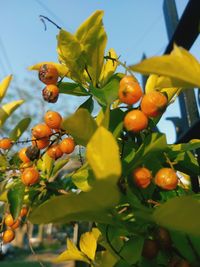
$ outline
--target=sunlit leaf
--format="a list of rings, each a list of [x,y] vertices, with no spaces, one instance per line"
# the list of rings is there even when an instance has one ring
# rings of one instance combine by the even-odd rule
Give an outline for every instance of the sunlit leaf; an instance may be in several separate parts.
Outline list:
[[[108,179],[108,177],[112,176],[116,183],[118,181],[117,180],[121,174],[121,165],[118,145],[112,134],[107,130],[103,127],[99,127],[98,129],[92,137],[87,146],[86,151],[86,157],[95,174],[96,179]]]
[[[151,74],[148,78],[145,85],[145,93],[149,93],[150,92],[153,90],[155,90],[156,84],[157,78],[158,80],[158,75],[154,74]]]
[[[10,211],[14,219],[15,217],[15,220],[18,216],[22,207],[23,203],[24,196],[25,192],[25,188],[24,184],[20,183],[15,185],[11,188],[10,188],[7,195],[9,204],[10,204]]]
[[[98,126],[103,126],[107,129],[108,129],[110,120],[110,107],[108,106],[107,108],[103,108],[101,109],[96,117],[96,121]]]
[[[10,102],[0,107],[0,127],[2,127],[2,126],[11,114],[25,101],[23,100],[16,100],[11,102]]]
[[[115,266],[113,265],[117,262],[118,258],[114,257],[116,256],[114,255],[108,250],[103,250],[105,251],[101,251],[96,253],[96,257],[95,262],[97,262],[98,266],[99,267],[108,267]]]
[[[180,47],[175,46],[170,55],[165,55],[151,58],[143,60],[142,62],[131,66],[131,70],[145,74],[155,74],[169,77],[181,81],[181,83],[177,86],[177,84],[172,84],[174,85],[169,87],[187,87],[190,85],[190,87],[200,87],[200,65],[198,61],[185,49]]]
[[[6,77],[1,81],[0,86],[0,101],[3,99],[6,94],[7,90],[12,79],[12,75],[10,75]]]
[[[45,174],[47,178],[49,178],[51,173],[54,161],[53,159],[49,157],[47,153],[45,153],[42,157],[42,158],[37,161],[37,168]]]
[[[65,82],[61,82],[60,84],[59,82],[59,93],[72,95],[77,96],[87,96],[89,95],[88,91],[87,91],[80,85],[76,83]]]
[[[113,58],[111,59],[107,59],[105,63],[104,64],[101,74],[100,78],[100,82],[102,87],[106,84],[109,79],[114,73],[118,65],[117,61],[115,60],[111,60],[113,59],[117,59],[118,57],[114,49],[112,47],[108,52],[108,57]]]
[[[89,169],[88,164],[86,164],[84,165],[72,175],[72,180],[75,185],[84,192],[90,191],[91,189],[91,185],[89,184],[89,180],[93,178],[94,180],[94,178],[90,176],[92,175],[90,170]]]
[[[184,152],[192,150],[196,150],[196,149],[200,148],[200,139],[193,139],[191,140],[187,143],[177,144],[169,145],[169,147],[172,153],[175,152]]]
[[[66,65],[70,72],[70,77],[76,81],[82,82],[84,67],[85,69],[85,60],[84,55],[83,48],[80,43],[76,36],[75,36],[68,32],[62,29],[61,29],[57,37],[58,45],[57,44],[57,49],[59,57],[59,60]]]
[[[103,65],[104,57],[104,53],[107,41],[107,37],[102,23],[103,11],[96,10],[98,11],[94,12],[85,22],[84,21],[78,29],[75,35],[83,47],[85,54],[87,71],[89,74],[88,76],[90,77],[94,86],[96,86],[100,76]]]
[[[15,126],[15,127],[11,132],[9,135],[9,136],[12,140],[17,141],[21,136],[27,129],[30,124],[31,120],[32,119],[28,117],[23,119]]]
[[[88,263],[90,263],[87,257],[80,251],[77,248],[70,239],[67,239],[67,250],[62,253],[55,259],[54,258],[54,262],[59,263],[61,262],[73,260],[78,261],[82,261]]]
[[[69,117],[65,119],[62,125],[62,128],[66,130],[67,132],[68,133],[72,135],[75,140],[77,144],[85,146],[87,144],[91,137],[94,133],[97,127],[96,123],[95,121],[87,110],[83,108],[79,108],[74,114]]]
[[[187,234],[194,234],[195,236],[200,235],[199,227],[200,225],[200,202],[199,200],[194,198],[194,196],[183,196],[179,197],[175,197],[169,200],[158,207],[156,209],[153,215],[154,221],[158,224],[164,226],[164,227],[176,230],[181,231]]]
[[[57,69],[60,77],[69,77],[69,69],[63,64],[61,64],[53,62],[42,62],[38,63],[29,67],[28,69],[31,70],[36,70],[38,71],[42,65],[46,64],[50,64],[54,65]]]
[[[99,229],[95,227],[93,227],[92,230],[92,232],[96,240],[97,242],[98,240],[101,235],[101,233]]]
[[[93,232],[87,232],[83,234],[82,233],[79,244],[80,249],[84,254],[88,256],[88,258],[92,260],[93,261],[94,261],[96,249],[97,247],[97,242],[95,237],[94,236]]]

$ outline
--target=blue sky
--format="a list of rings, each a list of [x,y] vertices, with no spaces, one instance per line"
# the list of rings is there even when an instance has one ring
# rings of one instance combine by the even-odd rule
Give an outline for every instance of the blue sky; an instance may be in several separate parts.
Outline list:
[[[163,13],[163,1],[159,0],[155,1],[143,0],[122,0],[108,1],[104,0],[100,1],[94,0],[72,0],[74,1],[63,0],[1,0],[0,33],[0,79],[12,72],[18,87],[24,87],[24,79],[37,79],[37,75],[29,72],[26,67],[41,61],[57,61],[56,46],[56,35],[59,31],[52,25],[47,23],[47,31],[44,31],[44,26],[39,19],[39,15],[44,15],[49,17],[62,27],[69,31],[74,32],[80,23],[84,21],[91,13],[98,9],[105,10],[104,23],[108,36],[108,44],[107,48],[113,47],[122,60],[130,64],[140,61],[143,53],[148,56],[158,55],[162,54],[168,42]],[[160,128],[162,131],[167,129],[170,133],[168,136],[168,141],[173,142],[175,137],[174,128],[171,122],[161,119]],[[180,17],[188,1],[189,0],[176,0],[178,14]],[[74,106],[82,101],[79,99],[76,103],[76,98],[70,98],[69,112],[73,111]],[[191,51],[199,57],[199,39]],[[174,116],[174,106],[169,108],[166,116]],[[176,112],[179,112],[175,103]],[[24,89],[30,91],[29,87]],[[64,100],[65,96],[61,100],[67,102]],[[59,103],[63,105],[59,99]]]

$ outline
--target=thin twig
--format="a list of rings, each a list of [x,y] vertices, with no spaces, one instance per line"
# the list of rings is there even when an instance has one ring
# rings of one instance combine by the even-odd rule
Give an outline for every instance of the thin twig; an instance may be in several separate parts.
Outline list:
[[[60,30],[63,29],[53,21],[47,17],[42,15],[39,15],[40,20],[42,21],[45,27],[45,32],[47,28],[46,25],[45,20],[49,21],[51,23],[55,26]]]

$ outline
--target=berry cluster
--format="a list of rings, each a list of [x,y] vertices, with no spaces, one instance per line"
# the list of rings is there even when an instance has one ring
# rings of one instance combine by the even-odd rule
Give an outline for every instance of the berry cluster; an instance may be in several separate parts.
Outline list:
[[[9,212],[5,217],[4,222],[5,227],[6,225],[6,229],[2,234],[2,239],[4,243],[9,243],[13,241],[15,237],[15,231],[23,222],[28,212],[28,209],[25,207],[24,206],[21,210],[19,215],[17,219],[15,221],[13,217]]]
[[[155,90],[143,95],[142,89],[136,79],[132,76],[124,76],[121,80],[119,86],[119,100],[123,103],[130,105],[136,104],[141,98],[141,103],[139,108],[131,110],[126,115],[124,119],[124,125],[125,129],[134,133],[138,133],[147,128],[149,122],[149,118],[153,118],[157,117],[162,114],[165,110],[167,106],[168,102],[167,98],[164,94],[160,92]]]
[[[52,64],[44,64],[40,67],[38,75],[41,82],[42,82],[47,85],[46,86],[43,90],[42,92],[43,98],[46,101],[50,103],[55,103],[58,99],[59,93],[59,89],[57,85],[59,74],[57,68]]]

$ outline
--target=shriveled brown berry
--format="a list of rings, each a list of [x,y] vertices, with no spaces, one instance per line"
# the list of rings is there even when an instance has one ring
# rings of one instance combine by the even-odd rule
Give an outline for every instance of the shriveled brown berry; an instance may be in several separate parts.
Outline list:
[[[48,85],[49,84],[56,84],[58,80],[59,74],[57,68],[52,64],[47,63],[49,64],[44,64],[40,67],[38,75],[40,80],[41,81],[46,84]]]
[[[29,146],[26,151],[26,153],[25,151],[27,157],[32,161],[39,158],[40,154],[40,151],[38,147],[36,146]]]
[[[20,159],[23,163],[29,163],[30,161],[31,160],[27,157],[26,152],[27,148],[25,147],[21,149],[18,153],[18,155]]]
[[[2,138],[4,139],[0,139],[0,149],[6,150],[11,148],[13,143],[12,144],[12,139],[8,138]]]
[[[54,103],[57,102],[59,95],[59,88],[55,85],[52,84],[48,85],[44,88],[42,92],[43,98],[46,101],[50,103]]]
[[[37,124],[37,125],[33,127],[32,131],[32,135],[36,138],[40,139],[40,138],[42,139],[46,137],[47,139],[52,133],[52,131],[48,125],[44,124],[40,123],[42,124]]]
[[[157,256],[159,249],[157,244],[156,241],[150,239],[146,239],[144,242],[144,244],[142,254],[143,257],[150,260],[155,258]]]
[[[6,243],[4,244],[12,242],[15,237],[15,233],[12,229],[8,229],[4,231],[3,234],[3,238],[2,236],[3,242],[4,243]]]
[[[172,246],[172,240],[170,234],[168,230],[162,227],[158,227],[160,228],[156,229],[154,236],[155,236],[155,240],[156,240],[160,248],[164,250],[170,250]]]
[[[50,110],[46,112],[44,118],[45,123],[52,129],[59,129],[61,125],[62,121],[62,117],[59,113],[55,111]]]
[[[72,153],[74,151],[75,147],[75,143],[73,138],[68,137],[68,138],[63,139],[60,143],[59,146],[62,152],[68,154]]]
[[[34,168],[36,167],[32,167],[25,169],[22,174],[21,177],[22,182],[26,185],[29,186],[35,184],[39,181],[39,176],[40,178],[39,172]]]
[[[59,146],[60,145],[52,145],[47,151],[47,153],[49,156],[50,157],[53,159],[55,159],[55,160],[61,157],[62,157],[63,153]]]

